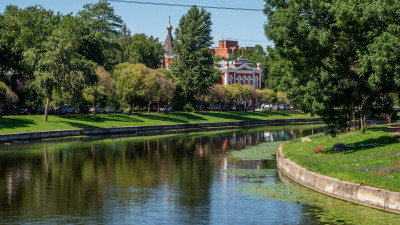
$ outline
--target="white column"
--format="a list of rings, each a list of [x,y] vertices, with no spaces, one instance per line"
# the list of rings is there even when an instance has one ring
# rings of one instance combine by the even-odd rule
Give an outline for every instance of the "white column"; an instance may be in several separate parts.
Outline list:
[[[253,71],[253,87],[255,87],[255,73]]]
[[[234,82],[232,83],[237,83],[236,78],[236,70],[234,73]]]
[[[229,80],[228,76],[228,72],[229,71],[225,72],[225,84],[223,85],[228,85],[228,78]]]

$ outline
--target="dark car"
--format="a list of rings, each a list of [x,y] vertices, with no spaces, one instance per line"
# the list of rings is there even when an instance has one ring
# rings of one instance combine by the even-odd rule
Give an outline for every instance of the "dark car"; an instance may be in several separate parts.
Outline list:
[[[221,107],[221,111],[229,111],[229,106],[228,105],[224,105]]]
[[[244,105],[240,104],[236,104],[238,105],[233,105],[231,108],[232,111],[244,111],[245,109]]]
[[[89,112],[89,106],[82,105],[74,109],[74,113],[77,114],[88,114]]]
[[[4,115],[18,115],[19,113],[19,109],[17,105],[13,104],[3,104],[1,107],[1,114]]]
[[[199,111],[204,111],[205,110],[203,105],[197,105],[197,106],[196,110]]]
[[[20,115],[27,115],[36,114],[35,111],[32,106],[23,106],[25,107],[21,107],[20,110]]]

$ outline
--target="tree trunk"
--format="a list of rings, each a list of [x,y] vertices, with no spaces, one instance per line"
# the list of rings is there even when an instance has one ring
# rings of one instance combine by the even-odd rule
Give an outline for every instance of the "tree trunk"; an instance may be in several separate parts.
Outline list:
[[[157,105],[157,113],[158,115],[160,111],[159,110],[160,107],[158,106],[160,105],[158,100]]]
[[[222,103],[220,101],[220,106],[219,110],[221,113],[222,109]]]
[[[45,112],[44,119],[45,122],[48,121],[48,114],[49,100],[49,96],[47,96],[46,101],[45,110],[44,114]]]
[[[132,111],[132,107],[133,109],[132,105],[134,104],[129,104],[129,110],[128,115],[131,115]]]
[[[94,105],[94,115],[98,114],[97,113],[97,107],[98,106]]]
[[[148,115],[150,115],[150,107],[151,103],[149,99],[148,106]]]
[[[354,110],[353,113],[353,128],[356,129],[356,118]]]

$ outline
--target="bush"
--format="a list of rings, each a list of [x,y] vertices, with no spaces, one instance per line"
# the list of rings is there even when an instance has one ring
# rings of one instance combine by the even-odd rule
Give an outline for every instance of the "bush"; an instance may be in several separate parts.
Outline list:
[[[313,150],[314,154],[315,153],[325,152],[325,149],[323,145],[321,144],[316,144]]]
[[[367,126],[368,125],[364,125],[361,129],[361,133],[364,134],[366,133],[368,129]]]
[[[339,152],[346,151],[347,149],[345,144],[341,143],[336,143],[335,145],[334,143],[333,149],[335,152]]]

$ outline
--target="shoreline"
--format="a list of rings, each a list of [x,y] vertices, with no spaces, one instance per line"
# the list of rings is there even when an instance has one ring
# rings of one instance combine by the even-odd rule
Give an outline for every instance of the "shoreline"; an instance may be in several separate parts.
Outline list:
[[[278,170],[291,180],[299,184],[315,191],[332,197],[378,209],[394,213],[400,214],[400,192],[395,192],[369,186],[339,180],[339,179],[315,173],[304,168],[284,156],[282,150],[282,143],[278,148],[276,156]]]
[[[0,143],[6,142],[25,141],[52,138],[72,137],[81,136],[112,135],[117,135],[146,136],[178,133],[175,131],[183,131],[193,129],[203,129],[218,128],[235,129],[250,125],[271,126],[297,125],[316,124],[323,123],[320,118],[304,118],[302,119],[286,119],[264,120],[249,120],[241,121],[219,122],[197,123],[168,124],[162,125],[133,126],[125,127],[97,128],[72,129],[66,130],[57,130],[34,132],[28,132],[4,134],[0,134]]]

